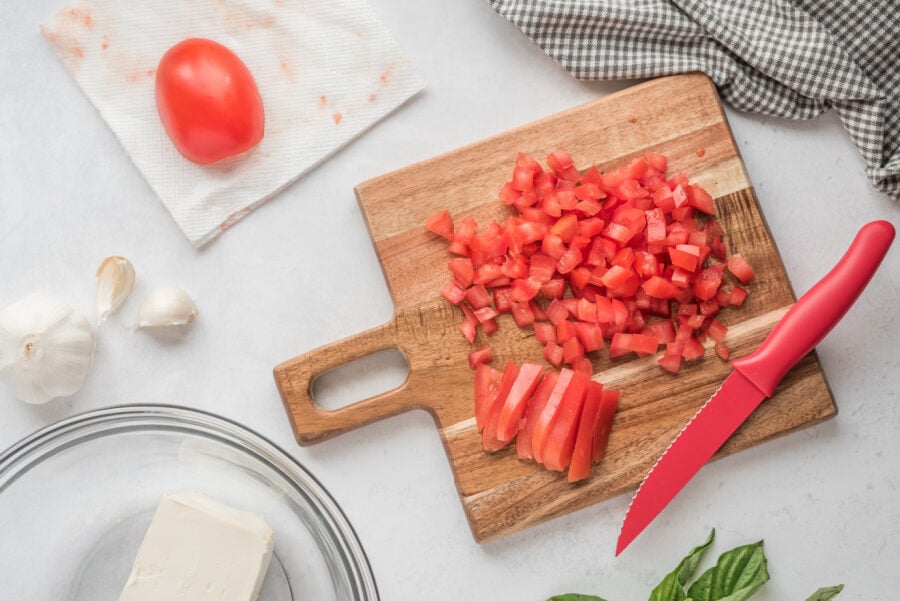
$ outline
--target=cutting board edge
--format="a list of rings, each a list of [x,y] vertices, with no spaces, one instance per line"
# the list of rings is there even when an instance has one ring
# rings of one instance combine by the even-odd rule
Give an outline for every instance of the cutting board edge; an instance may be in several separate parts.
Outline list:
[[[697,79],[714,99],[723,122],[726,124],[732,144],[737,148],[732,131],[728,123],[720,97],[714,83],[710,77],[701,71],[693,71],[645,80],[617,91],[556,112],[541,118],[537,121],[557,119],[586,110],[593,106],[640,92],[642,88],[659,85],[662,81],[676,79]],[[440,153],[361,182],[353,188],[357,200],[361,203],[361,194],[365,193],[365,188],[375,185],[382,181],[395,178],[445,160],[453,155],[489,145],[493,141],[510,136],[534,127],[536,121],[532,120]],[[744,168],[744,176],[748,175]]]
[[[590,503],[568,506],[556,513],[540,517],[531,521],[523,521],[515,522],[513,526],[505,528],[483,530],[479,528],[481,521],[479,517],[472,512],[471,504],[466,501],[484,494],[483,492],[467,495],[459,495],[473,539],[480,545],[488,544],[506,537],[539,525],[547,523],[567,515],[573,515],[587,509],[613,500],[619,497],[633,495],[638,488],[640,484],[628,487],[609,496]],[[820,425],[837,417],[839,410],[829,388],[830,406],[831,412],[809,420],[795,427],[783,430],[755,440],[750,445],[726,452],[718,452],[710,459],[710,463],[732,456],[752,448],[760,446],[797,432]]]

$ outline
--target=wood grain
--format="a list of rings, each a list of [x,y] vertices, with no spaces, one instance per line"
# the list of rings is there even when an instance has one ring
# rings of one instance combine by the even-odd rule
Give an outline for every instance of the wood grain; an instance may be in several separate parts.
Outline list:
[[[595,467],[589,481],[570,486],[563,475],[517,460],[511,447],[491,455],[482,451],[473,416],[473,375],[466,361],[471,348],[459,331],[460,313],[437,292],[448,280],[446,244],[422,228],[427,216],[447,207],[457,219],[470,214],[481,224],[504,219],[510,210],[496,201],[497,192],[509,176],[518,151],[541,157],[556,149],[567,149],[581,168],[594,164],[607,171],[648,149],[668,155],[670,172],[683,171],[715,196],[718,216],[726,228],[729,251],[743,253],[758,274],[745,305],[724,310],[720,317],[729,327],[728,341],[735,359],[755,349],[794,300],[784,267],[759,207],[712,83],[702,74],[688,74],[649,81],[545,119],[360,184],[355,190],[397,310],[391,322],[312,351],[275,367],[274,376],[299,444],[309,444],[411,409],[425,409],[433,415],[450,460],[463,506],[476,541],[487,541],[634,489],[670,442],[731,370],[709,350],[705,359],[685,365],[677,378],[655,365],[655,358],[610,360],[604,350],[594,359],[594,379],[624,392],[603,463]],[[720,450],[718,458],[835,415],[837,410],[814,351],[787,375],[773,397],[762,404]],[[409,377],[399,388],[339,409],[326,411],[311,398],[312,379],[326,371],[385,348],[399,348],[409,364]],[[490,345],[500,366],[508,359],[542,361],[541,350],[531,330],[519,330],[508,315],[502,315],[500,331],[489,338],[480,333],[475,346]]]

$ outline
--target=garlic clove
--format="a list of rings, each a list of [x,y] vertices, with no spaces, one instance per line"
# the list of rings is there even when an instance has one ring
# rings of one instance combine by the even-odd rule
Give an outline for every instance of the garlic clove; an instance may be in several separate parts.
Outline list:
[[[98,325],[104,321],[108,315],[117,310],[130,294],[134,286],[135,280],[135,269],[128,259],[118,256],[110,256],[103,261],[97,271],[97,303]]]
[[[73,394],[81,388],[90,368],[95,346],[94,334],[89,321],[64,302],[38,294],[32,294],[0,311],[0,379],[8,385],[15,396],[30,404],[43,404],[54,398]]]
[[[138,317],[138,328],[176,326],[190,324],[198,314],[198,310],[189,294],[177,286],[162,286],[152,290],[140,307]]]

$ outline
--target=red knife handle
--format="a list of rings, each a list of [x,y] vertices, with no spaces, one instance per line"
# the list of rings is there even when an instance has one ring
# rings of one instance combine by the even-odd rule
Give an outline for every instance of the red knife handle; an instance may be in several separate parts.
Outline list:
[[[758,349],[750,355],[732,362],[733,367],[747,378],[768,397],[772,395],[776,387],[788,370],[817,345],[840,320],[859,296],[874,274],[887,252],[894,238],[895,229],[888,221],[874,221],[863,226],[858,233],[845,254],[833,269],[819,281],[790,308]]]

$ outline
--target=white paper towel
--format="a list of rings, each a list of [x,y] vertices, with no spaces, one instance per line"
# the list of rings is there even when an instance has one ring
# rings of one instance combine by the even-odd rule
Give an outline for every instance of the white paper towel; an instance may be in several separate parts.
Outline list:
[[[62,10],[41,30],[65,64],[68,71],[89,98],[193,245],[202,246],[422,89],[425,83],[364,0],[85,0]],[[165,133],[155,105],[155,69],[166,49],[189,37],[205,37],[226,45],[246,63],[257,83],[266,111],[265,137],[260,144],[243,155],[209,166],[196,165],[180,155]]]

